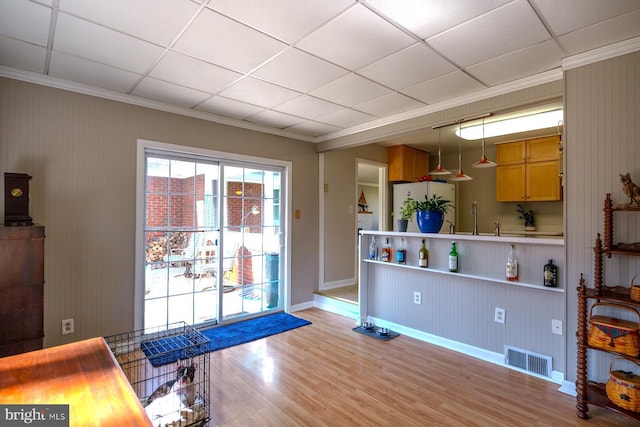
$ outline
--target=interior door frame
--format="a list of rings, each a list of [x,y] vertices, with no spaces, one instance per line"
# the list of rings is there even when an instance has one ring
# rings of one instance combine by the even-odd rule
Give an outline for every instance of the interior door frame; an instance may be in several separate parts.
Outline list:
[[[218,160],[222,163],[242,163],[248,166],[252,164],[258,169],[266,165],[283,168],[280,199],[282,205],[281,230],[281,236],[280,240],[283,255],[280,260],[282,274],[280,278],[282,284],[281,306],[285,312],[289,312],[291,308],[291,238],[289,231],[291,227],[291,215],[292,197],[290,192],[292,176],[292,162],[198,148],[143,139],[137,139],[136,155],[136,207],[135,230],[135,267],[134,290],[134,328],[138,330],[144,327],[144,262],[145,253],[144,248],[145,192],[146,166],[146,149],[156,149],[189,156],[202,156]]]

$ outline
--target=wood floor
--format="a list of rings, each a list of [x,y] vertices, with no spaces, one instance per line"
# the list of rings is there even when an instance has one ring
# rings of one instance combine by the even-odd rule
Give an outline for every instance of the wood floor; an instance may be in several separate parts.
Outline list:
[[[556,384],[407,337],[401,336],[386,342],[353,332],[354,320],[317,309],[307,309],[293,314],[309,320],[314,324],[259,340],[211,353],[211,426],[495,426],[638,426],[632,421],[594,406],[590,408],[591,419],[587,421],[576,418],[575,398],[557,391]]]

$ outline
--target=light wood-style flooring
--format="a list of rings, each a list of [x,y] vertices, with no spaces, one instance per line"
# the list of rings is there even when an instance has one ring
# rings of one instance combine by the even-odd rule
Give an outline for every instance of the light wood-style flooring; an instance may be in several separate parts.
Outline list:
[[[590,407],[591,420],[577,419],[574,398],[558,391],[556,384],[407,337],[401,336],[386,342],[353,332],[354,320],[317,309],[307,309],[292,314],[310,320],[313,324],[263,339],[211,353],[211,426],[508,426],[638,426],[632,421],[597,407]]]

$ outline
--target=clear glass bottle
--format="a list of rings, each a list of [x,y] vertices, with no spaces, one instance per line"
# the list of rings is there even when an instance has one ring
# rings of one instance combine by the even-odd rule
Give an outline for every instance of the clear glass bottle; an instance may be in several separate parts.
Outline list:
[[[553,264],[552,258],[548,262],[544,267],[544,271],[543,282],[544,286],[549,287],[557,287],[557,266]]]
[[[372,260],[377,260],[378,258],[378,247],[375,236],[371,236],[371,240],[369,246],[369,259]]]
[[[425,239],[422,239],[421,248],[420,246],[419,253],[419,267],[426,268],[428,267],[428,258],[429,254],[425,244]]]
[[[407,248],[405,243],[404,238],[401,238],[400,243],[396,251],[396,259],[399,265],[400,264],[406,264],[407,256]]]
[[[510,245],[509,253],[507,258],[506,267],[506,279],[510,281],[518,281],[518,263],[517,258],[515,252],[515,245]]]
[[[381,261],[387,262],[391,262],[392,258],[392,249],[389,240],[389,238],[386,238],[385,243],[382,248],[381,251]]]
[[[458,267],[459,269],[458,263],[459,259],[458,254],[456,247],[455,241],[452,241],[451,248],[448,259],[449,269],[450,272],[458,272]]]

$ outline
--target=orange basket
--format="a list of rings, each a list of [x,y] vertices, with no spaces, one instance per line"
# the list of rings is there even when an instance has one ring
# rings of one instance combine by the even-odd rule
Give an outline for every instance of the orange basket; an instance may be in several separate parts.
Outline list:
[[[640,302],[640,285],[636,285],[634,282],[636,278],[638,276],[637,274],[632,278],[630,288],[630,298],[634,301]]]
[[[637,357],[640,351],[640,343],[639,326],[638,322],[629,321],[607,316],[593,314],[594,309],[598,307],[611,307],[632,312],[636,318],[640,321],[640,313],[634,308],[622,305],[607,303],[594,303],[591,308],[589,323],[588,345],[603,350],[615,352],[633,357]]]
[[[634,363],[639,366],[638,362],[623,358],[616,358],[611,361],[609,377],[606,384],[606,393],[611,402],[620,407],[635,412],[640,412],[640,377],[632,372],[619,370],[613,371],[613,363],[617,360],[626,360]]]

